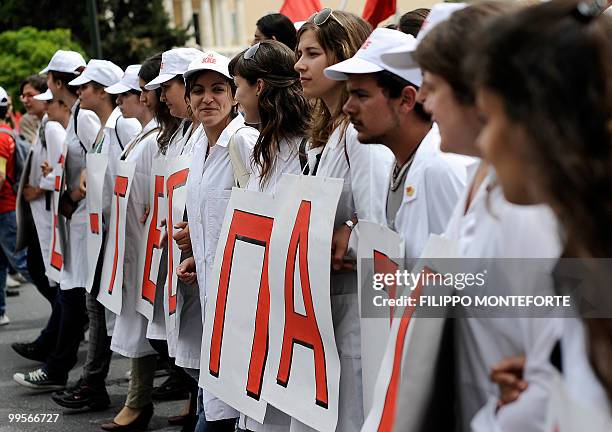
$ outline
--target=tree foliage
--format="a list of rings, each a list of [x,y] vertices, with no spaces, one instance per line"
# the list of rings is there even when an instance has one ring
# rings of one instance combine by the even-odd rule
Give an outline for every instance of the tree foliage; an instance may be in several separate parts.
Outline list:
[[[103,57],[112,61],[124,68],[128,65],[142,62],[145,58],[157,52],[184,45],[188,34],[183,30],[169,28],[169,19],[164,9],[162,0],[97,0],[97,13]],[[38,0],[34,3],[21,0],[1,0],[0,5],[0,30],[17,29],[26,26],[32,26],[41,29],[69,28],[78,43],[85,48],[89,57],[93,57],[87,1],[83,0]],[[5,51],[3,46],[0,51]]]
[[[52,55],[59,49],[67,49],[85,53],[81,46],[72,40],[71,33],[68,29],[41,30],[31,27],[24,27],[15,31],[6,31],[0,34],[0,85],[4,87],[11,96],[16,107],[20,106],[18,99],[19,86],[25,77],[40,72],[48,63]]]

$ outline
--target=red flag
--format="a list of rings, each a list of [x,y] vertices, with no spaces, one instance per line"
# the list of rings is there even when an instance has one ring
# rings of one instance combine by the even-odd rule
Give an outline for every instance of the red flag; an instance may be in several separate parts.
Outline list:
[[[396,12],[396,0],[367,0],[362,16],[366,20],[371,24],[373,28],[376,28],[378,24],[386,19],[392,15]]]
[[[322,8],[319,0],[285,0],[284,3],[279,12],[289,18],[293,22],[303,21],[308,19],[313,14],[321,10]]]

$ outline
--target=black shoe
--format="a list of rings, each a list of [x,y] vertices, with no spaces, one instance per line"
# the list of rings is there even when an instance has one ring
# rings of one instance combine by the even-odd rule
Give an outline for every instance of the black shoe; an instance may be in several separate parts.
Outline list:
[[[153,404],[148,404],[150,405],[145,406],[141,412],[133,422],[127,425],[120,425],[116,423],[112,419],[110,422],[102,424],[101,428],[106,431],[128,432],[137,431],[141,431],[146,430],[153,414]]]
[[[6,297],[15,297],[20,295],[20,293],[18,290],[10,289],[6,289],[5,293]]]
[[[183,379],[177,377],[172,373],[161,385],[153,390],[152,395],[153,400],[167,401],[174,400],[183,400],[189,398],[189,389],[182,380]]]
[[[16,343],[11,344],[12,349],[21,356],[27,359],[44,363],[46,359],[47,354],[34,342],[26,343],[20,343],[16,342]]]
[[[88,407],[93,410],[105,410],[110,404],[110,399],[105,387],[98,388],[94,388],[83,383],[75,389],[55,393],[51,396],[53,401],[64,408],[77,409]]]

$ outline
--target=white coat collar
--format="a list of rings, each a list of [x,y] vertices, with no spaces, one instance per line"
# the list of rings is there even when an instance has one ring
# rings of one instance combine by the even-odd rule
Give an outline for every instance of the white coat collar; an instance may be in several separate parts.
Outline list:
[[[115,129],[118,120],[121,116],[122,115],[120,110],[117,106],[112,112],[105,124],[105,128]]]
[[[217,141],[216,144],[222,147],[227,147],[231,138],[237,130],[245,125],[243,116],[239,114],[239,115],[234,118],[226,127],[222,132]]]
[[[144,126],[140,134],[142,136],[143,136],[150,131],[158,126],[157,120],[154,118]]]

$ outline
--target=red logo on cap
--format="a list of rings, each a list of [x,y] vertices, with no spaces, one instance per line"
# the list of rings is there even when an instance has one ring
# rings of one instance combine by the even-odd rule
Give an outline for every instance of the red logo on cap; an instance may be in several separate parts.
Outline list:
[[[363,44],[361,47],[362,50],[364,50],[368,48],[371,44],[371,41],[369,37]]]
[[[208,56],[202,59],[202,63],[212,64],[216,64],[216,59],[213,54],[209,54]]]
[[[163,70],[164,66],[164,64],[162,61],[160,64],[160,70]]]

